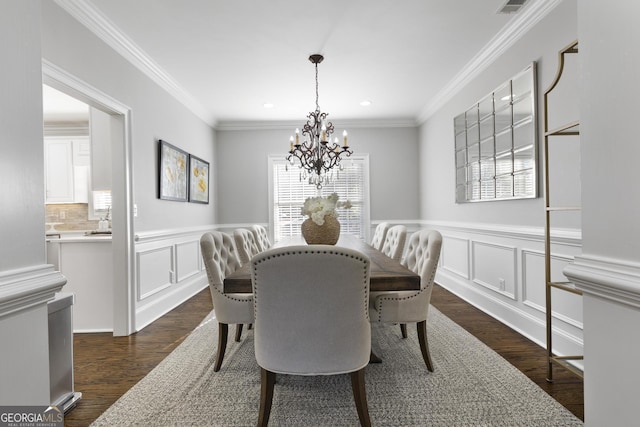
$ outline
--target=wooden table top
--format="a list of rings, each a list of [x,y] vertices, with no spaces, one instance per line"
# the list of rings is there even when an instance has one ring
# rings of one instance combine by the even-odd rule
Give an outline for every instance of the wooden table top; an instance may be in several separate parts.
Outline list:
[[[366,254],[370,259],[370,292],[385,291],[420,290],[420,276],[366,243],[355,236],[346,234],[341,236],[336,246],[354,249]],[[251,278],[251,264],[247,263],[224,279],[224,293],[252,293]],[[302,238],[292,238],[277,243],[274,247],[279,247],[304,244]]]

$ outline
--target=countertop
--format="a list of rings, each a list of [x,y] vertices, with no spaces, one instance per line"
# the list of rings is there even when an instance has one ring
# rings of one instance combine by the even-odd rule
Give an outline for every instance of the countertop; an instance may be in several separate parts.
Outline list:
[[[101,243],[110,243],[112,240],[112,234],[87,234],[83,231],[80,232],[56,232],[55,234],[46,236],[46,240],[47,242],[64,244],[62,243],[92,243],[96,242]]]

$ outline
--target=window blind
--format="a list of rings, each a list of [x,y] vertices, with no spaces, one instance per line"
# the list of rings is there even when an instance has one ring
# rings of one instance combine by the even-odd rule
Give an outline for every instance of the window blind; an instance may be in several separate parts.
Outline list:
[[[366,219],[365,210],[369,208],[366,200],[368,175],[366,176],[368,169],[367,158],[354,156],[343,161],[344,170],[340,171],[333,171],[333,179],[331,183],[324,185],[321,190],[317,190],[315,186],[300,178],[301,171],[298,167],[289,165],[286,160],[274,159],[272,163],[273,171],[273,214],[274,240],[278,241],[283,237],[301,235],[301,223],[308,217],[301,215],[301,209],[307,197],[326,196],[332,193],[337,193],[341,202],[349,201],[352,205],[350,209],[338,208],[338,216],[341,226],[341,233],[355,235],[361,238],[365,238]]]

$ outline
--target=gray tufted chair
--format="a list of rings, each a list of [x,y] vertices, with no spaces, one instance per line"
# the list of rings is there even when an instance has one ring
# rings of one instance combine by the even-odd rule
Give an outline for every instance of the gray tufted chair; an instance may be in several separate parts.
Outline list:
[[[258,245],[254,236],[252,232],[248,229],[243,228],[235,229],[233,234],[240,261],[242,265],[249,263],[253,256],[260,252]]]
[[[257,224],[251,227],[251,231],[254,236],[257,245],[260,252],[267,250],[271,247],[271,243],[269,239],[267,231],[265,227]]]
[[[333,375],[350,373],[354,397],[361,426],[370,426],[364,378],[365,369],[369,361],[371,349],[371,333],[368,311],[370,261],[367,256],[355,250],[325,245],[304,245],[271,249],[256,255],[252,260],[252,280],[255,316],[254,332],[256,361],[261,368],[261,393],[258,426],[267,426],[269,418],[276,374],[307,375]]]
[[[389,228],[386,234],[383,245],[381,250],[384,254],[397,261],[401,260],[405,245],[407,230],[405,226],[401,225],[397,225]]]
[[[442,243],[442,235],[437,231],[421,230],[411,235],[407,247],[407,251],[402,264],[421,276],[421,289],[417,291],[383,292],[377,293],[370,305],[370,317],[372,322],[401,323],[403,336],[406,339],[406,323],[416,322],[419,341],[423,358],[428,370],[433,372],[433,366],[429,351],[426,330],[426,323],[435,276]]]
[[[236,341],[239,341],[242,330],[242,324],[253,324],[253,294],[223,294],[223,281],[226,276],[240,267],[233,240],[230,235],[216,231],[205,233],[200,240],[201,251],[204,262],[216,317],[218,322],[218,351],[214,371],[219,371],[225,354],[229,324],[236,324]]]
[[[386,222],[381,222],[376,228],[372,239],[370,244],[376,249],[381,250],[384,243],[386,237],[387,231],[390,225]]]

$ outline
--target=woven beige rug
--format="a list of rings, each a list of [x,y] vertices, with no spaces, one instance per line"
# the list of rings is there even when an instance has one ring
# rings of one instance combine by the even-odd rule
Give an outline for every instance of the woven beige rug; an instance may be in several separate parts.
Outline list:
[[[370,416],[374,426],[581,426],[582,422],[496,353],[431,306],[428,324],[428,334],[435,372],[427,371],[421,356],[414,326],[409,328],[409,339],[401,339],[399,327],[390,325],[375,325],[373,329],[374,350],[383,358],[383,363],[369,365],[365,374]],[[213,373],[217,342],[217,322],[211,314],[179,347],[95,421],[95,426],[255,426],[257,419],[260,390],[260,376],[253,352],[253,331],[244,332],[240,343],[230,341],[221,371]],[[347,375],[327,377],[296,377],[279,375],[275,388],[270,426],[359,426],[358,419],[352,395],[350,380]]]

